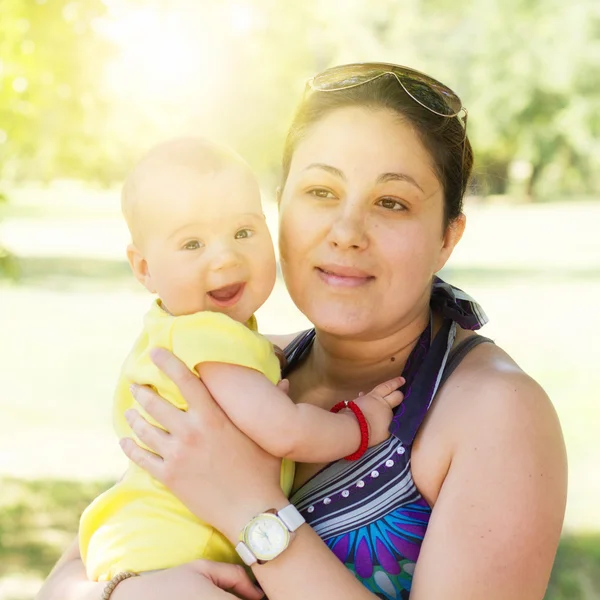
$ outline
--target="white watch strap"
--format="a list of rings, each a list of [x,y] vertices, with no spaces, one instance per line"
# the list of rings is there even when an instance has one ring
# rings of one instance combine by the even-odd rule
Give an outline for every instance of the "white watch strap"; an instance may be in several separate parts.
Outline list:
[[[247,566],[251,566],[257,562],[257,558],[244,542],[239,542],[235,548],[238,554]]]
[[[279,511],[278,511],[277,515],[283,522],[290,532],[296,531],[301,525],[305,523],[305,519],[292,503],[290,504]]]

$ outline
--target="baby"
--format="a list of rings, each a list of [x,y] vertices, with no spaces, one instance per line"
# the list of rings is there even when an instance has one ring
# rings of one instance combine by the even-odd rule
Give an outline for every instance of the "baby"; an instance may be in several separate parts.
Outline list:
[[[262,210],[259,186],[249,167],[233,151],[202,139],[187,138],[167,142],[150,151],[127,178],[122,191],[122,208],[133,239],[126,252],[135,277],[157,297],[145,317],[143,330],[123,366],[114,397],[114,423],[118,437],[135,437],[123,415],[130,408],[137,408],[150,422],[154,422],[131,397],[130,386],[133,382],[153,387],[161,396],[182,410],[188,409],[176,386],[151,362],[148,351],[157,346],[168,348],[202,379],[234,424],[264,449],[282,458],[281,485],[286,494],[290,494],[294,475],[294,461],[318,463],[340,459],[355,452],[363,442],[357,418],[348,409],[335,414],[308,404],[295,404],[276,385],[280,379],[280,365],[272,344],[258,333],[254,312],[265,302],[275,285],[276,267],[272,242]],[[90,580],[108,581],[121,571],[140,573],[174,566],[199,558],[242,564],[233,547],[218,531],[195,517],[170,491],[131,462],[122,480],[98,498],[83,512],[80,527],[80,549]],[[401,377],[381,385],[355,401],[369,422],[369,446],[386,440],[393,407],[401,403]],[[223,376],[223,362],[240,366],[240,380]],[[249,386],[265,392],[253,395],[252,406],[248,406],[243,392]]]

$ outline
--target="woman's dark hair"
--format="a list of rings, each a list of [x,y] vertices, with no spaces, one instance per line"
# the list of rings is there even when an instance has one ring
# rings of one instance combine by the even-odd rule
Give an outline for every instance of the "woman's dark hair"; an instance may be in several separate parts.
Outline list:
[[[308,91],[297,110],[285,140],[283,155],[283,184],[287,180],[292,158],[298,144],[304,137],[311,126],[336,109],[353,106],[359,106],[376,109],[389,109],[414,128],[432,159],[433,164],[444,191],[444,220],[446,226],[452,222],[461,214],[463,198],[473,166],[473,155],[471,146],[458,119],[439,116],[421,105],[407,94],[393,75],[386,75],[361,85],[336,91]]]

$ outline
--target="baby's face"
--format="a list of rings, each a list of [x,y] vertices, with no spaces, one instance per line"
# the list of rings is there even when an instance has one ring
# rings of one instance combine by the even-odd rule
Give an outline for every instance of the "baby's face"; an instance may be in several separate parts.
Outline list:
[[[173,315],[184,315],[206,310],[224,313],[238,321],[245,322],[266,301],[275,283],[276,269],[273,245],[262,211],[259,187],[251,175],[236,167],[226,167],[221,171],[204,173],[180,166],[167,166],[145,178],[139,185],[142,251],[148,267],[148,288],[159,295],[166,309]]]

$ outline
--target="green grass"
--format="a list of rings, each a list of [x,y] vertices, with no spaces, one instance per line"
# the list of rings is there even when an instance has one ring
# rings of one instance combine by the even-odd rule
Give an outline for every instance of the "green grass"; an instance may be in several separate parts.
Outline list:
[[[9,478],[1,480],[2,498],[0,505],[0,578],[17,573],[22,578],[43,580],[64,549],[76,534],[79,514],[95,496],[109,486],[110,482],[85,483],[73,481],[53,480],[23,481]],[[545,600],[599,600],[600,594],[600,535],[566,536],[561,543],[547,594]],[[3,600],[29,600],[33,597],[21,594]]]
[[[47,575],[60,554],[71,541],[76,533],[79,515],[91,500],[102,491],[109,487],[109,482],[94,483],[53,480],[24,481],[8,478],[0,480],[2,495],[0,502],[0,577],[15,573],[27,573],[42,578]]]

